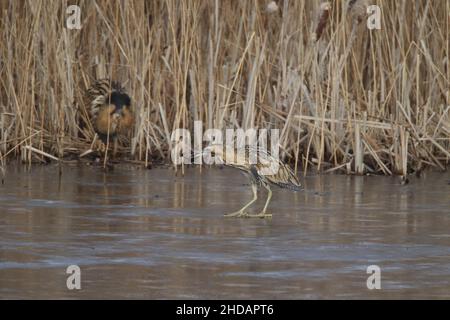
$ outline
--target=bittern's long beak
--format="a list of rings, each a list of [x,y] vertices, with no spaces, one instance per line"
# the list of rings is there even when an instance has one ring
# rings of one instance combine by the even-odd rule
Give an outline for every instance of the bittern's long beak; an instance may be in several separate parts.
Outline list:
[[[197,159],[202,157],[203,156],[203,152],[198,152],[192,151],[191,157],[191,161],[195,161]]]
[[[209,156],[211,151],[210,149],[206,148],[201,152],[192,151],[192,156],[191,160],[195,160],[194,161],[199,158],[202,158],[204,156]]]

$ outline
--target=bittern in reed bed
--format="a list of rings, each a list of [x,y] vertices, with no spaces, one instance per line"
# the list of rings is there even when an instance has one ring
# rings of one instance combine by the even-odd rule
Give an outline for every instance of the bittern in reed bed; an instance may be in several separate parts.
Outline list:
[[[111,141],[114,145],[113,152],[113,156],[117,154],[118,135],[127,133],[132,127],[134,123],[134,117],[131,106],[131,99],[122,86],[117,82],[113,82],[108,79],[100,79],[95,82],[87,91],[85,95],[85,106],[89,120],[84,122],[89,122],[101,141],[98,147],[99,151],[106,152]]]
[[[205,148],[203,154],[211,154],[211,156],[215,156],[218,161],[223,164],[243,171],[248,177],[250,181],[253,194],[253,199],[238,211],[224,215],[228,217],[257,217],[261,218],[272,217],[272,214],[266,212],[272,196],[271,184],[282,188],[294,191],[298,191],[302,190],[302,186],[298,179],[290,167],[277,158],[273,156],[266,150],[260,147],[246,146],[244,152],[239,153],[232,148],[226,147],[221,144],[214,144]],[[246,211],[258,198],[258,187],[263,186],[268,192],[268,196],[262,211],[257,214],[250,214]],[[252,161],[252,154],[258,157],[256,161]]]

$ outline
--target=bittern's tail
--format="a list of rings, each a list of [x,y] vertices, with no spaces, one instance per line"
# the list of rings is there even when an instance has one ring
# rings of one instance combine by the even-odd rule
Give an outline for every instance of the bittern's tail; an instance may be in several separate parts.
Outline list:
[[[289,171],[287,182],[287,185],[284,187],[292,191],[301,191],[304,189],[299,179],[292,170],[288,167]]]
[[[301,184],[287,183],[278,183],[277,185],[282,188],[284,188],[293,191],[297,192],[300,191],[304,190],[304,188]]]

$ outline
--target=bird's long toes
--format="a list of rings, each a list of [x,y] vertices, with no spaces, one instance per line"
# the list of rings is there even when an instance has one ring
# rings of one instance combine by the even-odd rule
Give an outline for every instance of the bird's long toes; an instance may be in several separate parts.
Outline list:
[[[262,212],[257,214],[251,215],[249,215],[249,217],[262,218],[260,219],[268,218],[268,219],[272,218],[272,214],[270,213],[268,213]]]
[[[239,212],[234,212],[232,213],[224,214],[224,217],[234,217],[238,216]]]
[[[248,213],[243,211],[238,211],[236,212],[230,213],[228,214],[224,214],[225,217],[247,217],[248,215]]]

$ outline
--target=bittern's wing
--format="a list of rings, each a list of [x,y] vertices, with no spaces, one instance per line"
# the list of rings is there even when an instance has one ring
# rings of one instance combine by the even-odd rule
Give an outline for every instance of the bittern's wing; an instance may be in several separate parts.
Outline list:
[[[302,189],[302,186],[299,180],[290,167],[279,159],[274,157],[264,150],[258,149],[259,152],[258,157],[258,162],[256,165],[257,170],[260,175],[265,177],[269,182],[278,186],[282,188],[286,188],[294,191],[298,191]]]
[[[112,92],[123,92],[123,88],[118,82],[113,82],[109,79],[99,79],[87,90],[85,98],[85,104],[88,109],[91,119],[96,119],[102,105],[105,105]]]

